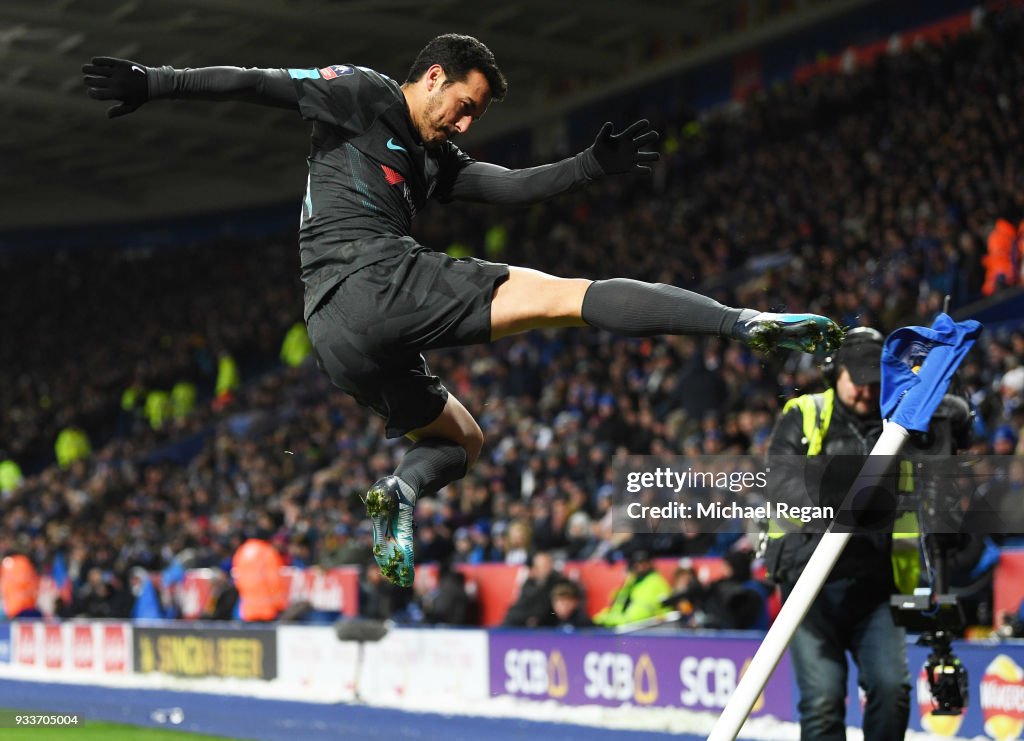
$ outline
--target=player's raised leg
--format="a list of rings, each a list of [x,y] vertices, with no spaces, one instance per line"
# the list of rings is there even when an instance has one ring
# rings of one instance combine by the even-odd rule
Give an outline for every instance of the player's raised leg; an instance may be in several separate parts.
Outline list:
[[[738,340],[761,352],[784,348],[808,352],[833,349],[841,343],[843,332],[832,320],[820,315],[801,313],[774,313],[727,307],[708,297],[673,286],[619,278],[597,281],[559,278],[530,269],[511,267],[508,279],[495,290],[491,308],[492,340],[531,329],[590,325],[622,336],[689,335],[715,335]]]
[[[483,433],[473,417],[455,397],[449,394],[443,412],[429,424],[406,435],[416,442],[404,456],[393,474],[378,481],[369,489],[365,497],[365,504],[373,526],[373,554],[384,576],[394,583],[411,587],[414,577],[414,507],[419,496],[432,494],[444,486],[463,477],[478,457],[483,441]]]

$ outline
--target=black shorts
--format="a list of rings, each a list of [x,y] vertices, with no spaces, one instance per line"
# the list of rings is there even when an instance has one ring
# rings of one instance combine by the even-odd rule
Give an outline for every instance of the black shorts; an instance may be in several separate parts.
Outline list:
[[[438,378],[430,374],[421,352],[430,349],[490,342],[492,297],[496,287],[508,278],[508,266],[470,258],[456,260],[418,245],[407,252],[364,267],[346,277],[327,295],[308,320],[308,330],[319,364],[334,384],[385,419],[387,437],[396,438],[436,420],[443,409],[449,394]]]

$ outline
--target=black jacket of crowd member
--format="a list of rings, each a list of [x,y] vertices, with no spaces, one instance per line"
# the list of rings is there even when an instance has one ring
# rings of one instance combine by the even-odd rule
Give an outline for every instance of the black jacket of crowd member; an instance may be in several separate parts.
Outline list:
[[[519,596],[509,608],[503,623],[504,627],[552,627],[558,622],[552,609],[552,591],[557,585],[566,581],[565,577],[555,570],[553,560],[550,554],[541,551],[531,555],[529,577],[521,584]]]
[[[422,598],[422,604],[425,622],[433,624],[470,625],[476,621],[475,605],[467,593],[465,578],[461,573],[453,570],[447,565],[442,565],[438,577],[438,583],[436,588]]]
[[[881,416],[865,418],[854,414],[836,398],[820,455],[807,457],[808,447],[803,428],[803,415],[799,408],[792,408],[780,418],[773,433],[768,453],[771,470],[769,478],[769,501],[834,507],[837,514],[867,456],[882,432]],[[892,592],[891,533],[858,535],[853,536],[829,577],[829,581],[852,577],[879,598]],[[797,533],[786,536],[781,561],[784,567],[778,577],[784,588],[795,583],[820,539],[820,527],[817,533]],[[809,492],[812,501],[790,501],[787,492]]]
[[[519,597],[510,607],[503,624],[507,627],[550,627],[556,625],[556,619],[551,607],[551,594],[555,586],[564,581],[564,577],[556,573],[552,573],[540,580],[530,577],[522,584]]]

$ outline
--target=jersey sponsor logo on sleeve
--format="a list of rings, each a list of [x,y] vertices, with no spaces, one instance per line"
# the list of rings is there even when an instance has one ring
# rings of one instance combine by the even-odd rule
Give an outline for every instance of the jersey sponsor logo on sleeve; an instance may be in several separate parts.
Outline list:
[[[341,76],[354,74],[354,68],[347,65],[332,65],[321,69],[319,71],[322,77],[329,80]]]
[[[390,150],[407,152],[406,148],[394,142],[394,138],[389,138],[386,143],[386,147]]]
[[[289,76],[294,79],[320,79],[320,73],[318,70],[314,69],[288,68],[288,72]]]

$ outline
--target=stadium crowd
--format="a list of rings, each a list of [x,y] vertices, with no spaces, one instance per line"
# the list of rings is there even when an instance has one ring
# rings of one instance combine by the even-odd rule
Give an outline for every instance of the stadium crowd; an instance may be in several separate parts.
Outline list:
[[[231,556],[247,536],[266,537],[289,563],[300,566],[368,565],[371,534],[357,495],[393,469],[407,441],[383,441],[381,422],[327,382],[311,358],[293,367],[278,360],[282,339],[300,314],[301,297],[291,236],[146,251],[90,250],[0,255],[7,280],[0,310],[8,319],[0,354],[0,458],[19,462],[27,474],[0,498],[0,554],[25,552],[41,570],[72,580],[74,599],[60,608],[64,615],[115,616],[130,613],[142,568],[157,571],[196,565],[229,569]],[[417,224],[423,244],[595,279],[620,274],[693,288],[734,306],[815,311],[851,326],[893,327],[929,323],[948,293],[954,309],[1021,283],[1017,224],[1024,215],[1020,126],[1024,88],[1024,27],[1017,14],[992,15],[977,33],[880,59],[873,67],[773,88],[738,107],[702,115],[699,121],[650,109],[616,113],[648,115],[664,133],[663,157],[652,182],[604,182],[514,214],[478,207],[428,211]],[[419,559],[449,563],[507,562],[536,565],[538,560],[627,558],[636,543],[611,529],[611,461],[616,452],[763,454],[775,417],[786,399],[821,385],[813,357],[760,355],[717,339],[626,340],[584,329],[513,336],[495,345],[432,353],[429,365],[478,419],[487,439],[480,461],[467,477],[417,505]],[[978,412],[974,450],[1018,454],[1024,419],[1024,330],[986,335],[963,368],[963,382]],[[472,619],[458,598],[458,575],[440,579],[445,595],[398,593],[367,568],[363,603],[367,614],[460,622]],[[139,399],[181,381],[193,383],[199,395],[191,411],[154,424]],[[725,555],[730,544],[710,538],[666,535],[643,540],[651,556]],[[95,452],[57,466],[51,453],[59,430],[73,426],[87,431]],[[228,396],[214,394],[219,357],[234,357],[244,382]]]

